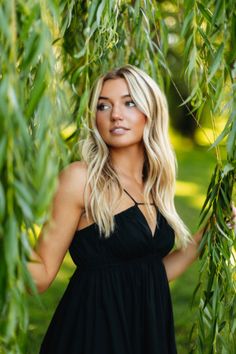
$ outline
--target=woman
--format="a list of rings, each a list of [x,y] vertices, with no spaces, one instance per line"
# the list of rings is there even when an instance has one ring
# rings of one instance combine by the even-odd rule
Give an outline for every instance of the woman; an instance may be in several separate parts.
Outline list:
[[[199,230],[192,239],[188,230],[176,212],[174,202],[176,160],[168,136],[168,111],[165,97],[155,82],[141,70],[131,65],[126,65],[99,78],[91,93],[89,132],[82,149],[82,161],[73,163],[60,173],[58,186],[53,203],[51,220],[43,229],[29,269],[40,292],[46,290],[55,277],[68,248],[77,267],[59,304],[43,341],[40,354],[172,354],[177,353],[175,340],[172,307],[168,282],[181,275],[198,256],[198,248],[203,229]],[[171,252],[175,242],[178,248]]]

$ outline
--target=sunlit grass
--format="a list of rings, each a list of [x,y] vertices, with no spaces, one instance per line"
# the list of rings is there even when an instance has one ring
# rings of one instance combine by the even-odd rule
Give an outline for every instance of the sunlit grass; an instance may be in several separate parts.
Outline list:
[[[179,134],[170,126],[169,129],[169,134],[170,140],[175,149],[181,147],[182,150],[187,151],[192,150],[192,149],[194,146],[193,142],[190,138],[183,136]]]
[[[203,129],[197,129],[195,133],[195,137],[199,145],[206,146],[210,145],[209,144],[209,142],[213,143],[223,130],[228,118],[228,117],[223,115],[219,117],[214,117],[214,130],[212,126],[201,128]],[[226,139],[224,139],[221,143],[221,144],[225,144]]]
[[[197,183],[183,181],[177,180],[176,185],[176,191],[175,195],[178,197],[186,197],[190,200],[193,207],[200,208],[203,204],[205,199],[205,195],[202,191],[200,187]]]

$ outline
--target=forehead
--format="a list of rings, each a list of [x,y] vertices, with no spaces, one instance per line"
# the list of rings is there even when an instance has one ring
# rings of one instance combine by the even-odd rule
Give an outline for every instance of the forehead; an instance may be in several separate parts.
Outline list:
[[[129,89],[126,80],[122,78],[118,78],[114,79],[109,79],[104,82],[102,87],[100,95],[102,96],[109,97],[114,95],[117,96],[121,96],[129,94]]]

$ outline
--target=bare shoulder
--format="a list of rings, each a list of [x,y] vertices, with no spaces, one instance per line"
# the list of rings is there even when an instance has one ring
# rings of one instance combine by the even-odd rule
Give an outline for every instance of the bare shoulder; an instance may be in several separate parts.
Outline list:
[[[68,179],[68,177],[71,181],[76,181],[77,178],[84,179],[85,179],[86,182],[87,170],[87,164],[83,161],[75,161],[66,166],[61,172],[60,175],[60,177]]]
[[[83,208],[84,204],[83,198],[87,177],[87,164],[83,161],[75,161],[66,166],[60,173],[59,175],[59,179],[60,189],[65,189],[68,195],[70,195],[73,199],[74,197],[77,205],[81,208]]]

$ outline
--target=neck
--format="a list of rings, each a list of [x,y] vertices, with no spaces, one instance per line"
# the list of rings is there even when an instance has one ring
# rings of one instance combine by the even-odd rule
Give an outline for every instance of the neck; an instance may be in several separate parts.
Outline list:
[[[145,156],[143,146],[132,146],[128,148],[111,149],[110,154],[112,165],[119,177],[124,178],[137,180],[136,181],[141,184],[143,180],[143,168]]]

